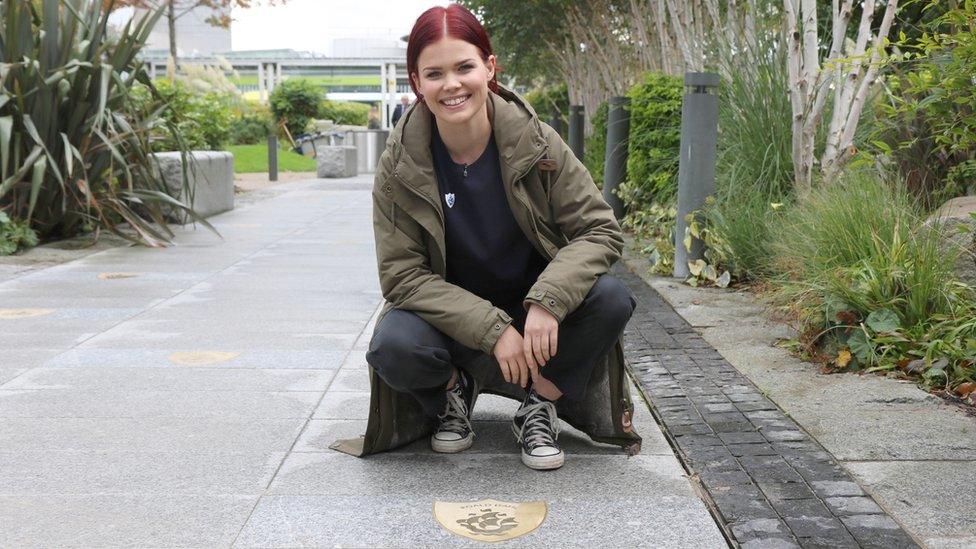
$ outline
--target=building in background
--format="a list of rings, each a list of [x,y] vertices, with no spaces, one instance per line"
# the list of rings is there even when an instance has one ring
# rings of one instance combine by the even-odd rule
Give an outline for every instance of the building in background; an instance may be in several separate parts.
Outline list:
[[[177,55],[181,57],[189,55],[208,55],[230,51],[232,29],[214,26],[206,22],[210,16],[219,16],[222,12],[230,14],[230,8],[213,8],[198,6],[176,19],[176,37]],[[168,22],[165,12],[158,20],[147,41],[146,50],[156,50],[169,51],[169,33]],[[135,8],[134,17],[143,17],[148,10]],[[182,13],[187,8],[179,6],[186,3],[177,0],[177,14]]]

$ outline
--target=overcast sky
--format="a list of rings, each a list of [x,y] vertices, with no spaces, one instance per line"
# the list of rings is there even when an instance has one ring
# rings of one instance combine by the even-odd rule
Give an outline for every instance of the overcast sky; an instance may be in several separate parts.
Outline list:
[[[437,5],[448,5],[446,1],[428,0],[289,0],[284,6],[272,7],[253,7],[249,9],[235,9],[233,13],[234,21],[232,28],[232,49],[237,50],[288,48],[326,53],[329,41],[334,38],[359,37],[387,37],[398,38],[408,34],[417,17],[428,8]]]

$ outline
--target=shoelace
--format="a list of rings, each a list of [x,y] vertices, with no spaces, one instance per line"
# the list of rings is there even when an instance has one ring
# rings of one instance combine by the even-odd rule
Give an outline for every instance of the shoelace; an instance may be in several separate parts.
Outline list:
[[[441,420],[439,431],[448,431],[456,433],[463,434],[468,430],[472,430],[470,422],[467,416],[467,407],[462,396],[453,390],[447,392],[447,400],[448,404],[444,414],[437,415]]]
[[[530,448],[541,446],[555,446],[554,439],[558,437],[560,430],[559,424],[551,419],[556,417],[555,405],[551,402],[539,402],[522,408],[516,412],[516,417],[526,416],[525,422],[522,424],[521,431],[513,424],[513,430],[519,443],[525,440]],[[546,413],[540,413],[544,409]]]

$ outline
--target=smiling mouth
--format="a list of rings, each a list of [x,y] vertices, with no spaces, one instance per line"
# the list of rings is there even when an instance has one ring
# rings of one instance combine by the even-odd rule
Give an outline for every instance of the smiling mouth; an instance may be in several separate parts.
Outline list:
[[[440,101],[440,103],[446,106],[451,107],[456,107],[461,105],[465,103],[471,96],[470,94],[459,98],[455,98],[447,100]]]

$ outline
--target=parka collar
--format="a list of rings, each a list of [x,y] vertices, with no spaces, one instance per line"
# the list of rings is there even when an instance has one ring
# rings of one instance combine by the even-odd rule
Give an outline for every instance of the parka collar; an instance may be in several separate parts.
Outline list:
[[[510,179],[524,173],[541,155],[547,145],[537,116],[531,105],[516,93],[499,86],[499,94],[489,90],[487,106],[493,133],[499,154],[503,178]],[[418,189],[427,185],[436,184],[430,147],[432,127],[435,119],[426,104],[418,102],[404,114],[405,120],[393,132],[391,140],[397,153],[394,173],[410,185]]]

